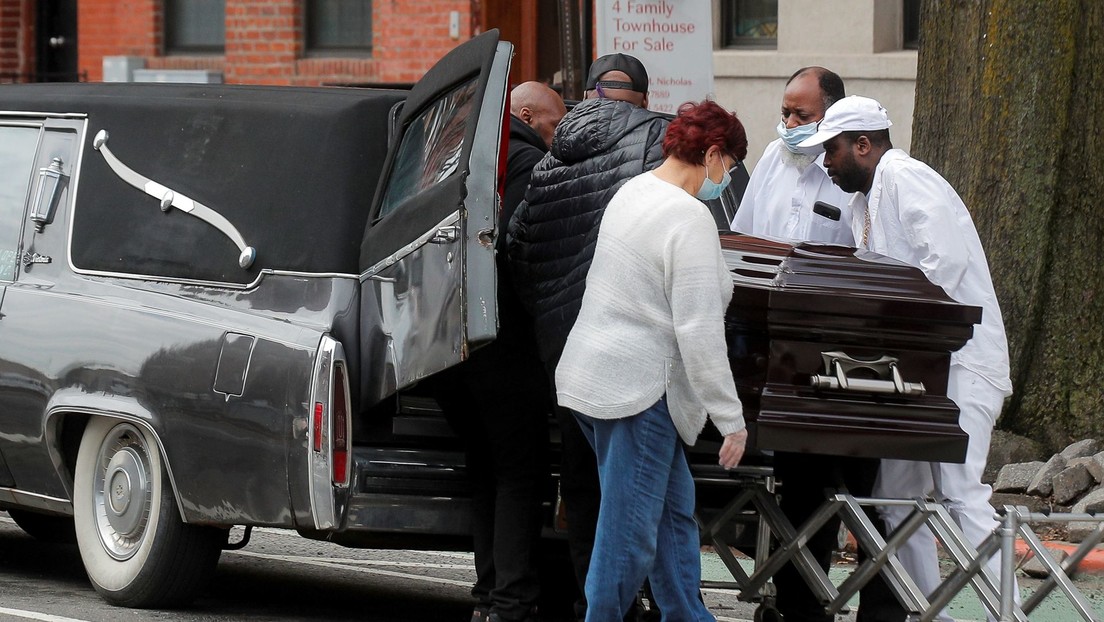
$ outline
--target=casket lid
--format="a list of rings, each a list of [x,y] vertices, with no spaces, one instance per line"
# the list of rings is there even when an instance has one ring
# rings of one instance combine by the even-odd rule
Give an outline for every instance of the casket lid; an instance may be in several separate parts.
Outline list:
[[[896,310],[912,308],[916,315],[934,316],[969,325],[980,323],[982,309],[954,302],[939,286],[930,283],[920,269],[871,251],[835,245],[788,241],[738,234],[724,234],[720,236],[722,250],[737,287],[770,290],[771,308],[809,308],[809,301],[814,299],[819,312],[854,312],[856,301],[867,300],[880,302],[879,309],[891,302]]]

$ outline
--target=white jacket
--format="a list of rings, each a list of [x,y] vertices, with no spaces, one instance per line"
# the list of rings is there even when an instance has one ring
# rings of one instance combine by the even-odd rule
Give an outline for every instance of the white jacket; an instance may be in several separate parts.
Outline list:
[[[1007,396],[1013,392],[1009,377],[1009,358],[1004,325],[982,245],[967,208],[950,184],[926,164],[910,157],[903,150],[893,149],[883,155],[876,169],[869,196],[857,192],[852,200],[854,238],[862,244],[865,215],[869,209],[870,225],[866,248],[921,269],[932,283],[940,286],[956,302],[983,307],[982,320],[965,346],[952,354],[951,362],[971,370],[983,377]]]
[[[654,404],[666,393],[674,425],[685,442],[693,445],[709,416],[723,435],[744,429],[744,420],[727,357],[723,318],[733,292],[733,281],[721,253],[715,222],[705,205],[681,189],[646,172],[630,180],[615,194],[603,215],[592,265],[588,274],[580,314],[571,331],[555,374],[559,405],[598,419],[615,419],[636,415]]]
[[[795,160],[787,157],[789,153],[779,138],[768,145],[752,173],[739,208],[731,225],[734,231],[753,235],[800,241],[813,241],[854,247],[851,225],[852,216],[849,204],[852,195],[843,191],[831,181],[823,165],[823,153],[805,167],[799,167]],[[833,220],[813,212],[813,206],[819,200],[841,209],[840,220]]]

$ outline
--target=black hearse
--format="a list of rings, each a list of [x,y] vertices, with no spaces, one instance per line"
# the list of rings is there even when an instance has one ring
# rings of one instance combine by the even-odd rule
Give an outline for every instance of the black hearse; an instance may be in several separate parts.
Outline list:
[[[27,530],[47,537],[59,517],[71,517],[87,572],[99,592],[111,602],[138,607],[183,602],[215,565],[231,524],[295,528],[308,536],[375,546],[459,546],[468,530],[461,451],[439,426],[376,404],[417,380],[463,360],[470,349],[495,338],[496,323],[493,239],[508,71],[512,47],[491,31],[446,55],[411,91],[188,85],[52,84],[0,87],[0,505]]]

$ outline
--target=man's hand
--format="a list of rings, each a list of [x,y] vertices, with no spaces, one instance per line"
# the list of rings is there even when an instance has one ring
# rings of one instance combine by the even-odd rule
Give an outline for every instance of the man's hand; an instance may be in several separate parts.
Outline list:
[[[726,469],[730,469],[738,465],[744,454],[748,434],[746,429],[738,432],[726,435],[719,451],[719,464]]]

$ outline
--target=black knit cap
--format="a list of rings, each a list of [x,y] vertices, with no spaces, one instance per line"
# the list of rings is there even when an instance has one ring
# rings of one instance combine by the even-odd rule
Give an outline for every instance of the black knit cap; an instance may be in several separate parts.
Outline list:
[[[631,83],[602,80],[602,86],[608,88],[627,88],[640,93],[647,93],[649,82],[647,71],[641,61],[632,56],[620,53],[614,53],[597,58],[590,67],[586,83],[585,90],[595,90],[600,77],[604,74],[611,71],[622,71],[630,77]]]

